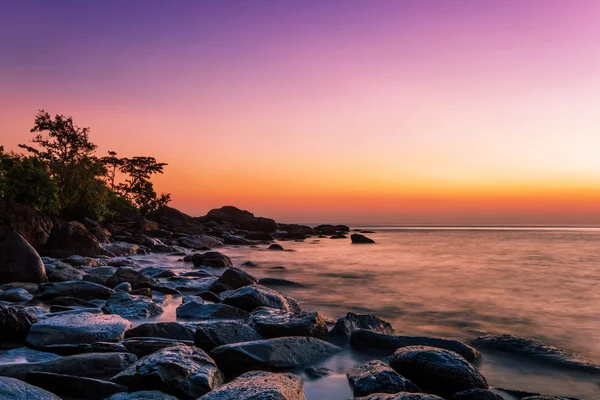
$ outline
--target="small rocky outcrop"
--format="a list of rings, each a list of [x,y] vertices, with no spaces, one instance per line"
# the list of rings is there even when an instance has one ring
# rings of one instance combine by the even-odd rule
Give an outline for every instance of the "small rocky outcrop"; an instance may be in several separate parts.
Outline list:
[[[293,299],[284,294],[261,285],[251,285],[240,288],[223,298],[223,303],[229,305],[251,312],[259,307],[267,307],[279,309],[292,312],[302,312],[299,304]]]
[[[343,225],[331,225],[325,224],[323,225],[319,225],[314,228],[314,231],[318,234],[327,235],[331,235],[340,232],[349,232],[350,230],[349,226]]]
[[[303,382],[298,376],[287,373],[282,373],[278,374],[261,371],[253,371],[241,375],[232,381],[220,387],[201,397],[199,400],[228,400],[232,399],[241,400],[274,399],[281,400],[305,400]]]
[[[456,393],[452,398],[452,400],[504,400],[503,397],[489,390],[483,389],[472,389]]]
[[[389,366],[382,361],[376,360],[368,363],[356,366],[350,369],[346,374],[351,387],[355,396],[365,396],[375,393],[388,393],[392,394],[400,392],[405,392],[418,393],[423,391],[412,382],[400,375]]]
[[[486,380],[475,367],[458,354],[454,352],[438,348],[422,346],[411,346],[398,349],[392,357],[390,366],[401,375],[409,379],[426,392],[435,394],[441,397],[450,398],[456,393],[466,390],[479,388],[488,390],[488,385]]]
[[[43,389],[14,378],[0,376],[0,398],[4,400],[61,400],[59,397]]]
[[[115,315],[107,315],[93,314],[87,312],[78,314],[70,314],[55,316],[41,320],[33,324],[27,336],[26,341],[29,345],[35,348],[43,348],[49,346],[55,345],[77,343],[114,342],[123,338],[125,331],[131,327],[131,323],[119,316]]]
[[[233,266],[231,259],[227,256],[219,252],[207,252],[202,254],[198,253],[193,254],[192,259],[193,265],[196,267],[205,266],[219,268],[224,268]]]
[[[211,355],[216,361],[220,368],[228,374],[233,375],[253,370],[264,370],[271,371],[292,368],[314,362],[338,352],[341,348],[313,337],[285,337],[281,338],[238,343],[220,346],[213,349]]]
[[[64,257],[76,254],[77,255],[91,257],[97,257],[101,255],[113,255],[104,249],[98,239],[87,230],[84,225],[78,222],[69,222],[63,221],[53,226],[46,247],[48,253],[54,256]]]
[[[81,398],[95,400],[101,400],[116,393],[127,391],[127,387],[110,382],[96,379],[61,374],[42,372],[29,372],[26,377],[26,381],[31,384],[49,391],[55,394],[71,398]]]
[[[129,320],[146,319],[163,313],[162,307],[157,304],[146,296],[136,296],[123,292],[118,292],[111,295],[107,300],[106,305],[101,309],[107,314],[115,314]]]
[[[375,243],[375,241],[361,234],[353,234],[350,236],[352,244],[370,244]]]
[[[199,297],[197,300],[186,302],[180,305],[176,310],[177,318],[199,320],[222,319],[245,319],[249,316],[248,312],[238,308],[223,304],[212,304],[204,303]]]
[[[235,290],[244,286],[258,283],[258,279],[242,270],[234,267],[230,267],[224,271],[222,275],[210,286],[209,291],[216,293],[220,293],[226,290]]]
[[[245,210],[241,210],[232,206],[224,206],[218,209],[214,209],[209,211],[206,216],[197,218],[203,223],[212,222],[228,222],[240,229],[251,231],[256,231],[268,233],[276,232],[277,228],[277,225],[275,221],[268,218],[256,217],[251,213]]]
[[[386,350],[392,352],[402,347],[413,346],[426,346],[444,349],[456,352],[470,362],[477,362],[481,357],[480,353],[474,348],[464,343],[457,341],[438,338],[411,336],[397,336],[387,335],[368,330],[360,329],[355,330],[351,333],[350,342],[351,347],[358,350],[365,350],[369,351],[376,350]]]
[[[328,331],[324,317],[316,312],[306,312],[294,313],[283,310],[264,307],[259,307],[253,311],[247,321],[247,323],[265,337],[270,338],[289,336],[309,336],[318,338],[322,338],[326,335]]]
[[[51,300],[57,297],[74,297],[85,300],[99,299],[106,300],[114,291],[102,285],[84,281],[69,281],[65,282],[56,282],[40,285],[37,291],[34,293],[37,298],[41,300]]]
[[[42,283],[47,281],[45,266],[36,250],[19,234],[15,232],[10,232],[6,237],[0,246],[0,284],[14,282],[25,282]]]
[[[24,341],[32,325],[38,321],[38,318],[30,314],[23,309],[15,307],[2,305],[0,303],[0,341],[15,341],[20,342]]]
[[[197,325],[194,340],[196,346],[206,351],[210,351],[216,347],[228,344],[261,340],[263,338],[256,330],[249,326],[240,322],[234,321],[210,321],[205,323],[201,323]]]
[[[179,340],[194,340],[194,329],[187,325],[176,322],[160,322],[156,323],[144,323],[134,328],[128,330],[124,333],[125,338],[142,337],[159,338],[163,338]]]
[[[395,331],[390,323],[373,315],[360,315],[349,312],[344,318],[339,318],[327,337],[329,337],[336,339],[344,339],[349,337],[353,331],[360,329],[368,330],[388,335],[393,335]]]
[[[141,390],[158,390],[186,400],[194,400],[223,383],[224,378],[214,361],[203,351],[192,346],[183,346],[166,348],[141,359],[122,372],[112,378],[111,381],[128,386],[132,391]]]

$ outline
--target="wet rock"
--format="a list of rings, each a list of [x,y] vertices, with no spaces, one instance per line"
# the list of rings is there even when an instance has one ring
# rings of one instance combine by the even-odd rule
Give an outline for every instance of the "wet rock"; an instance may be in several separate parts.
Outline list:
[[[137,358],[135,355],[127,353],[90,353],[69,356],[43,362],[0,365],[0,376],[8,376],[19,379],[24,380],[29,372],[46,372],[95,378],[103,378],[112,376],[124,370],[135,362]]]
[[[186,341],[179,341],[171,339],[159,338],[130,338],[122,341],[121,344],[126,348],[128,352],[134,354],[139,358],[149,355],[165,348],[176,346],[186,346],[193,345],[195,342],[184,340]]]
[[[341,348],[313,337],[286,337],[280,338],[239,343],[220,346],[213,349],[211,354],[221,369],[232,375],[252,370],[278,370],[296,367],[313,362],[338,352]]]
[[[378,393],[369,395],[364,397],[355,398],[352,400],[443,400],[442,398],[435,395],[422,393],[415,393],[402,392],[394,394],[384,394]]]
[[[221,301],[220,297],[216,294],[212,292],[208,291],[198,293],[195,295],[206,301],[209,301],[215,303],[220,303]]]
[[[368,244],[375,243],[375,241],[361,234],[352,234],[351,236],[351,240],[353,244]]]
[[[416,393],[421,392],[420,388],[410,381],[399,374],[386,364],[379,360],[375,360],[368,363],[356,366],[349,370],[346,375],[355,396],[364,396],[375,393],[390,393],[407,392]]]
[[[402,347],[413,346],[426,346],[444,349],[456,352],[470,362],[474,362],[480,359],[481,355],[477,350],[470,346],[458,341],[437,338],[410,336],[397,336],[387,335],[362,329],[352,331],[350,339],[350,344],[352,348],[362,350],[386,350],[392,352]]]
[[[50,267],[47,267],[47,277],[50,282],[62,282],[67,281],[82,280],[85,274],[84,272],[65,263],[60,262]]]
[[[136,391],[138,392],[125,393],[121,393],[115,394],[105,399],[106,400],[179,400],[175,397],[159,391]]]
[[[85,300],[98,299],[106,300],[114,291],[102,285],[84,281],[69,281],[65,282],[57,282],[40,285],[38,289],[35,293],[36,297],[41,300],[51,300],[57,297],[74,297]]]
[[[261,371],[254,371],[243,374],[232,381],[214,390],[200,398],[202,400],[227,400],[231,399],[242,400],[274,399],[281,400],[305,400],[302,379],[295,375],[287,373],[283,374],[277,374]]]
[[[27,374],[26,381],[31,384],[49,391],[55,394],[72,398],[82,398],[94,400],[101,400],[113,394],[125,391],[127,391],[127,387],[110,382],[91,378],[87,378],[69,375],[41,372],[32,372]]]
[[[76,254],[81,256],[92,257],[96,257],[102,255],[111,255],[113,254],[103,249],[99,241],[86,229],[84,225],[78,222],[60,222],[52,228],[46,247],[52,255],[61,256],[67,256]]]
[[[350,337],[352,331],[360,329],[370,330],[376,332],[388,335],[393,335],[395,332],[390,323],[379,318],[373,315],[360,315],[349,312],[344,318],[340,318],[330,332],[328,336],[332,338],[339,338],[341,339]]]
[[[19,342],[24,341],[32,325],[38,321],[38,318],[32,315],[23,309],[11,306],[0,305],[0,341],[17,341]]]
[[[26,341],[29,345],[35,348],[42,348],[46,346],[59,344],[82,343],[86,343],[90,344],[96,342],[109,341],[107,342],[116,341],[123,338],[125,331],[131,327],[131,323],[117,315],[103,315],[87,313],[55,316],[37,322],[32,325],[27,336]]]
[[[231,267],[233,266],[231,259],[227,256],[219,252],[207,252],[202,254],[198,253],[193,254],[192,261],[195,267],[205,266],[218,268]]]
[[[282,251],[285,249],[280,244],[274,243],[275,244],[271,244],[268,248],[268,250],[277,251]]]
[[[328,368],[320,366],[313,366],[309,367],[307,367],[304,371],[309,378],[314,379],[318,379],[332,374],[334,371]]]
[[[169,269],[159,267],[152,266],[144,268],[139,271],[146,276],[154,279],[165,278],[176,276],[175,272]]]
[[[101,267],[97,267],[92,269],[88,274],[83,277],[83,280],[86,281],[102,285],[105,285],[107,279],[114,275],[117,269],[117,268],[110,266],[105,266]]]
[[[422,346],[410,346],[398,349],[392,357],[390,366],[401,375],[409,379],[426,392],[435,394],[442,397],[451,398],[455,393],[476,388],[487,389],[488,385],[486,380],[475,367],[458,354],[454,352],[438,348]]]
[[[186,248],[213,248],[218,247],[223,245],[223,242],[211,236],[207,235],[191,235],[189,236],[185,236],[177,239],[178,244]]]
[[[28,301],[33,299],[33,297],[27,290],[20,288],[16,288],[5,291],[0,294],[0,300],[11,302],[23,302]]]
[[[132,288],[130,283],[128,282],[124,282],[117,285],[112,289],[116,291],[116,292],[127,293],[131,292]]]
[[[305,287],[306,285],[289,280],[280,278],[274,278],[266,277],[268,278],[263,278],[258,281],[259,284],[264,286],[271,287]]]
[[[8,233],[0,246],[0,284],[11,282],[25,282],[42,283],[47,281],[45,269],[44,265],[37,251],[19,234],[15,232]]]
[[[349,232],[350,230],[348,226],[344,225],[333,225],[323,224],[325,225],[320,225],[315,227],[314,230],[319,233],[322,234],[333,234],[339,232]]]
[[[125,242],[114,242],[112,243],[105,243],[101,244],[102,248],[113,254],[118,257],[125,256],[129,256],[134,255],[138,253],[141,247],[137,244]]]
[[[141,289],[131,290],[130,294],[133,295],[140,296],[144,296],[151,299],[153,298],[153,294],[152,289],[148,288],[139,288]]]
[[[103,261],[96,259],[92,257],[85,257],[78,255],[72,255],[68,257],[63,259],[63,262],[75,267],[84,266],[94,267],[98,267],[104,265]]]
[[[249,240],[264,241],[269,241],[273,240],[273,238],[272,234],[263,232],[248,232],[245,236],[245,238]]]
[[[152,317],[163,313],[162,307],[157,304],[146,296],[134,296],[127,293],[113,293],[108,299],[106,305],[101,309],[108,314],[115,314],[129,320],[144,319]]]
[[[15,349],[5,350],[0,350],[0,364],[4,364],[27,363],[47,361],[57,359],[61,357],[55,353],[37,351],[26,347],[20,347]]]
[[[342,234],[336,234],[331,236],[330,235],[330,239],[346,239],[347,237],[346,235]]]
[[[282,310],[265,307],[259,307],[253,311],[247,321],[247,323],[265,337],[270,338],[288,336],[310,336],[318,338],[322,338],[326,335],[328,331],[324,317],[316,312],[306,312],[294,313]]]
[[[536,363],[545,363],[556,367],[598,373],[600,372],[600,366],[593,363],[579,356],[558,348],[546,345],[540,342],[530,339],[506,334],[494,336],[491,335],[479,337],[473,340],[472,344],[478,349],[505,353],[511,356],[521,357]]]
[[[212,284],[209,290],[215,293],[219,293],[228,290],[233,290],[249,285],[255,284],[259,281],[255,277],[237,268],[231,267],[224,271],[222,275]]]
[[[251,327],[240,322],[234,321],[210,321],[205,323],[201,323],[197,325],[194,341],[196,346],[206,351],[210,351],[216,347],[223,345],[244,342],[254,341],[263,339],[263,337]]]
[[[132,289],[150,288],[154,287],[158,283],[153,279],[148,277],[142,273],[134,270],[130,268],[119,268],[112,276],[108,278],[105,282],[106,286],[113,287],[113,288],[122,283],[127,282],[131,284]]]
[[[112,378],[113,382],[128,386],[132,390],[158,390],[185,399],[195,400],[223,382],[223,376],[212,359],[203,351],[192,346],[182,346],[166,348],[141,359],[130,367]]]
[[[4,400],[61,400],[59,397],[43,389],[13,378],[0,376],[0,398]]]
[[[7,283],[0,286],[0,290],[5,291],[11,290],[14,289],[23,289],[30,293],[34,293],[38,288],[39,284],[35,283],[23,282],[10,282],[12,283]]]
[[[277,225],[275,221],[269,218],[257,217],[253,214],[245,210],[242,210],[232,206],[223,206],[222,208],[210,210],[207,215],[199,218],[200,221],[207,223],[212,221],[217,222],[225,222],[230,223],[241,229],[251,231],[270,233],[277,231]]]
[[[245,311],[238,308],[222,304],[207,304],[198,299],[198,300],[187,302],[180,305],[176,310],[177,318],[199,320],[222,319],[246,319],[249,314]]]
[[[472,389],[456,393],[452,398],[452,400],[505,400],[502,396],[485,389]]]
[[[200,278],[186,277],[176,276],[178,277],[173,277],[168,280],[165,285],[172,288],[176,290],[185,291],[193,291],[195,292],[208,291],[211,286],[218,278],[216,277]]]
[[[256,265],[255,263],[251,261],[247,261],[243,263],[242,262],[242,266],[247,267],[257,267],[257,263]]]
[[[120,352],[127,353],[127,349],[122,345],[118,343],[106,342],[97,342],[90,344],[83,343],[63,344],[52,345],[44,347],[44,350],[63,356],[68,356],[87,353],[116,353]]]
[[[293,299],[284,294],[260,285],[250,285],[238,289],[222,299],[223,303],[229,305],[248,311],[252,311],[259,307],[270,307],[292,312],[300,312],[302,311],[298,303]]]
[[[159,322],[157,323],[145,323],[140,325],[125,332],[125,338],[142,337],[166,338],[169,339],[194,341],[194,328],[184,324],[176,322]]]

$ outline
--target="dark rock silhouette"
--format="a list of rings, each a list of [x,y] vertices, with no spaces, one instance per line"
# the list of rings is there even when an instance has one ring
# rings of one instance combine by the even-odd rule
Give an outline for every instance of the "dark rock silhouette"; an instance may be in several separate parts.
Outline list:
[[[37,251],[19,234],[15,232],[8,233],[0,246],[0,283],[19,282],[25,282],[42,283],[47,281],[45,267]]]

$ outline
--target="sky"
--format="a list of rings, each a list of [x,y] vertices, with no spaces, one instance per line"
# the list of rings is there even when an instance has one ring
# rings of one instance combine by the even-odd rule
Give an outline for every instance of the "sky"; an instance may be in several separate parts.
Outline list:
[[[592,0],[362,0],[117,1],[18,1],[0,0],[0,143],[10,150],[28,141],[37,109],[73,116],[77,125],[91,127],[90,139],[99,145],[99,156],[113,149],[123,156],[148,155],[170,164],[154,182],[158,190],[171,193],[173,206],[194,216],[223,205],[232,205],[285,222],[492,224],[600,224],[600,1]]]

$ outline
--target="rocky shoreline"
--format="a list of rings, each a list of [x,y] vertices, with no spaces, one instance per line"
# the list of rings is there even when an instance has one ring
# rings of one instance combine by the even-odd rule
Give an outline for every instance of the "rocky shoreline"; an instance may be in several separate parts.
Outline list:
[[[480,337],[469,344],[443,338],[397,336],[392,325],[376,316],[350,313],[335,321],[315,311],[306,310],[293,298],[251,275],[252,262],[236,266],[225,253],[216,250],[223,246],[255,246],[270,251],[285,251],[285,242],[315,237],[349,240],[350,244],[373,244],[371,239],[342,225],[307,226],[283,224],[231,207],[223,207],[196,219],[168,207],[150,220],[135,215],[105,226],[93,221],[41,221],[40,217],[27,221],[5,220],[0,255],[0,399],[6,399],[304,399],[304,384],[298,370],[316,380],[332,372],[322,366],[326,359],[349,348],[373,356],[373,360],[353,367],[346,371],[349,386],[356,399],[407,400],[438,400],[567,399],[508,389],[491,388],[477,367],[486,361],[479,351],[502,352],[534,362],[600,375],[600,367],[573,354],[531,340],[508,335]],[[141,265],[126,257],[153,252],[175,255],[193,271],[180,274],[158,265]],[[176,309],[177,322],[143,322],[163,313],[165,307],[176,299],[182,303]],[[281,281],[277,288],[303,283]]]

